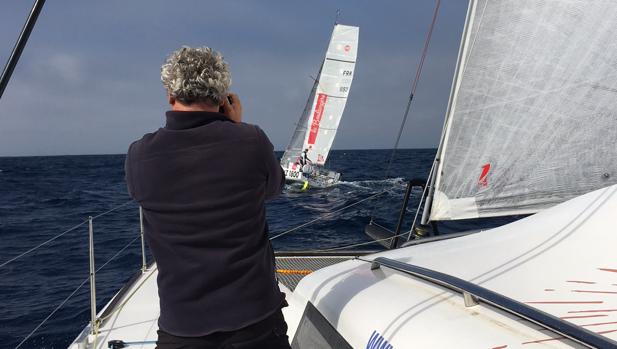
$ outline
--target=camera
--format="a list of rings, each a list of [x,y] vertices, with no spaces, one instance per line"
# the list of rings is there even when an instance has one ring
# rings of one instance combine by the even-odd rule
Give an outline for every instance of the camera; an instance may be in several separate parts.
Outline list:
[[[219,113],[225,114],[224,109],[221,105],[219,108]],[[232,99],[230,95],[227,95],[226,97],[230,104],[232,104]]]

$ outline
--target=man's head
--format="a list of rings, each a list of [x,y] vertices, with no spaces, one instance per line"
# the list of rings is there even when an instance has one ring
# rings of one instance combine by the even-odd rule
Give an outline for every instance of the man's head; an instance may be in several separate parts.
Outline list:
[[[227,96],[229,87],[231,83],[231,75],[227,64],[218,52],[207,47],[197,48],[191,48],[185,46],[171,54],[161,68],[161,80],[169,95],[171,101],[178,101],[184,105],[199,104],[206,104],[219,107]]]

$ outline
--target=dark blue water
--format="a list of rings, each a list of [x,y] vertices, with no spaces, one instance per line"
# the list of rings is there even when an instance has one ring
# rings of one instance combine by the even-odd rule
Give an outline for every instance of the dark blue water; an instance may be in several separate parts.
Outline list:
[[[95,216],[129,201],[124,180],[123,155],[0,158],[0,264],[86,220],[88,216]],[[342,183],[334,188],[297,193],[287,189],[282,196],[269,203],[267,214],[272,236],[385,190],[377,199],[365,202],[273,241],[276,250],[301,250],[329,248],[371,241],[362,231],[371,216],[388,227],[394,227],[405,189],[405,178],[427,177],[435,150],[399,150],[391,169],[389,179],[383,179],[391,150],[368,150],[334,151],[329,159],[329,167],[343,173]],[[88,225],[83,225],[41,248],[0,268],[0,348],[13,348],[62,302],[88,275]],[[22,348],[66,348],[89,321],[89,290],[87,283],[24,344]],[[96,265],[100,266],[139,234],[138,207],[132,202],[94,220]],[[99,310],[141,266],[141,251],[138,239],[97,274],[97,300]],[[409,227],[421,192],[413,192],[405,225]],[[464,229],[465,222],[444,229]],[[375,244],[356,248],[378,248]]]

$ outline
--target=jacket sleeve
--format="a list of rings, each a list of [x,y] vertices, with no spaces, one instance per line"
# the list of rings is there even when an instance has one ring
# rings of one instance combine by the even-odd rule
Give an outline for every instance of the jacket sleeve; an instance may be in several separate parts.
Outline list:
[[[270,200],[281,194],[285,181],[285,177],[284,172],[277,159],[274,153],[273,146],[265,133],[258,127],[258,131],[262,142],[263,156],[266,172],[266,200]]]
[[[134,188],[132,168],[131,157],[131,151],[133,147],[132,143],[127,153],[124,166],[125,168],[125,180],[127,184],[127,188],[129,196],[133,199],[135,200]]]

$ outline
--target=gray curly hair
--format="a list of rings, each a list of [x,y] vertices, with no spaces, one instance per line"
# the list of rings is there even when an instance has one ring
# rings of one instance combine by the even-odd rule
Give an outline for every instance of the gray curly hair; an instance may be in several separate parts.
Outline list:
[[[231,84],[231,76],[228,65],[224,60],[222,55],[218,52],[208,47],[194,48],[183,46],[182,48],[170,54],[166,61],[161,68],[161,80],[170,95],[177,100],[184,104],[190,104],[194,102],[211,102],[218,104],[227,96],[229,87]]]

